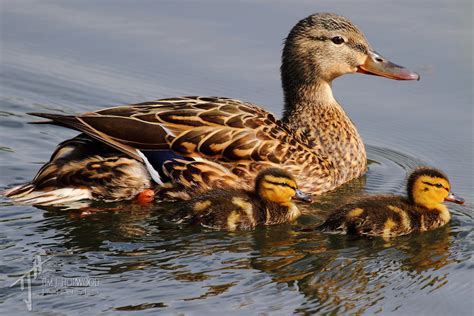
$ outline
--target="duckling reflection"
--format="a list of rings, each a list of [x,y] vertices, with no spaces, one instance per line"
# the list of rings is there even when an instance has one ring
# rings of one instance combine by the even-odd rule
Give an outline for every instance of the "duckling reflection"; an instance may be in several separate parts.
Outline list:
[[[290,222],[299,217],[301,212],[291,199],[297,199],[310,202],[310,197],[298,189],[295,179],[286,171],[276,168],[269,168],[260,172],[256,178],[254,191],[217,189],[206,192],[185,203],[173,216],[173,221],[193,225],[199,225],[208,228],[233,231],[239,229],[251,229],[259,225],[272,225]]]
[[[317,228],[323,231],[366,236],[373,236],[392,237],[404,235],[414,232],[421,232],[438,228],[447,224],[451,217],[449,209],[442,203],[446,201],[463,204],[464,200],[456,196],[450,191],[451,187],[447,176],[440,171],[432,168],[419,168],[410,175],[407,185],[408,198],[397,196],[375,196],[362,198],[345,205],[333,212],[323,224]]]
[[[452,262],[450,227],[446,226],[421,234],[386,240],[379,238],[363,239],[338,235],[290,230],[285,225],[270,228],[262,227],[254,232],[255,248],[259,250],[259,255],[250,259],[252,267],[265,272],[271,276],[273,281],[298,290],[304,296],[307,303],[300,311],[304,314],[348,313],[355,314],[377,310],[384,307],[388,302],[393,302],[394,298],[388,298],[384,289],[396,287],[400,295],[410,295],[430,292],[445,285],[445,270],[439,270]]]

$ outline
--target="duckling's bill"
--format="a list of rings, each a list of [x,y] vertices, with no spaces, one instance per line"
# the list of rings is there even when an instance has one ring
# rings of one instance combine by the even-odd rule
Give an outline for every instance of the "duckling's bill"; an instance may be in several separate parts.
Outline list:
[[[295,196],[293,198],[297,200],[300,200],[311,204],[312,200],[311,194],[306,193],[302,191],[299,189],[297,189],[296,192]]]
[[[450,202],[452,202],[458,204],[464,204],[465,200],[462,198],[458,196],[451,192],[450,193],[445,199],[445,201]]]
[[[365,63],[359,66],[357,72],[379,76],[385,77],[390,79],[401,80],[420,80],[420,76],[415,72],[413,72],[401,66],[395,64],[391,62],[387,59],[382,56],[374,50],[369,50],[367,56]]]

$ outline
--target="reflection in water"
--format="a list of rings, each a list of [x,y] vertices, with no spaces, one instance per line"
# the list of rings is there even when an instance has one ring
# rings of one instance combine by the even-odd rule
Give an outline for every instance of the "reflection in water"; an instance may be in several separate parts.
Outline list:
[[[359,313],[363,312],[369,308],[376,311],[385,304],[387,290],[397,289],[398,295],[404,296],[414,294],[420,295],[424,292],[431,292],[424,289],[428,283],[432,287],[442,287],[445,283],[445,278],[440,278],[435,271],[448,263],[449,252],[448,235],[445,231],[442,236],[430,236],[421,242],[417,238],[411,239],[399,239],[388,242],[378,238],[372,239],[351,239],[344,236],[328,236],[329,243],[327,252],[333,255],[326,257],[327,262],[313,274],[299,283],[298,287],[310,300],[309,306],[305,310],[310,312],[335,311],[349,311]],[[305,264],[313,265],[310,259]],[[444,236],[447,239],[441,240],[437,239]],[[429,248],[428,245],[437,245]],[[312,260],[319,262],[318,258]],[[350,249],[350,255],[346,252]]]
[[[403,263],[402,269],[413,272],[419,272],[431,269],[437,270],[448,264],[449,264],[455,261],[451,258],[449,248],[453,238],[450,233],[450,226],[448,225],[429,233],[419,234],[413,238],[411,240],[410,244],[404,246],[403,251],[409,255],[402,261]]]
[[[316,232],[279,231],[267,232],[256,232],[255,238],[257,247],[260,251],[258,258],[252,261],[252,267],[269,273],[275,282],[284,282],[294,286],[309,300],[306,306],[298,311],[314,313],[329,312],[345,312],[349,311],[359,313],[371,308],[381,308],[385,302],[384,289],[397,289],[399,295],[405,296],[421,292],[429,293],[447,284],[446,276],[440,276],[436,271],[451,262],[449,247],[450,239],[449,226],[435,231],[411,237],[404,237],[388,241],[380,238],[367,239],[348,236],[326,235]]]

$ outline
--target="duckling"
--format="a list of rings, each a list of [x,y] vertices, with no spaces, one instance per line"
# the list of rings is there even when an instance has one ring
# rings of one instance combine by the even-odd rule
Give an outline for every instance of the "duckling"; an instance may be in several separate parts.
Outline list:
[[[199,195],[192,199],[185,202],[183,206],[173,215],[173,221],[177,223],[185,223],[193,225],[199,225],[208,228],[233,231],[239,229],[251,229],[258,225],[273,225],[293,221],[302,214],[291,199],[297,199],[307,202],[311,202],[310,196],[298,189],[295,179],[287,172],[278,168],[269,168],[260,171],[255,180],[255,187],[254,191],[232,189],[228,190],[222,189],[215,189]]]
[[[322,231],[365,236],[371,236],[392,237],[404,235],[414,232],[421,232],[438,228],[448,223],[451,217],[448,208],[442,203],[446,201],[463,204],[464,200],[451,192],[449,180],[445,174],[436,169],[424,167],[413,171],[407,180],[407,198],[399,196],[378,196],[366,197],[345,205],[332,213],[322,225],[317,228]]]

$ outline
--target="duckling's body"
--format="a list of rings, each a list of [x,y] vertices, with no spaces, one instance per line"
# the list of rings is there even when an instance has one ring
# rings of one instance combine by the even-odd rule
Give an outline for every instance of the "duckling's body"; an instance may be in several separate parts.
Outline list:
[[[332,213],[322,225],[318,227],[322,231],[367,236],[395,237],[415,232],[421,232],[438,228],[448,223],[451,217],[448,209],[442,202],[449,201],[462,204],[463,200],[450,193],[450,185],[446,176],[438,170],[429,168],[419,168],[410,175],[407,186],[408,197],[394,196],[374,196],[362,198],[347,204]]]
[[[240,230],[251,229],[258,225],[268,225],[279,224],[292,221],[301,215],[299,210],[292,202],[285,205],[281,205],[277,203],[262,201],[255,193],[242,190],[230,190],[216,189],[201,195],[197,198],[187,202],[185,206],[176,215],[176,221],[181,222],[187,222],[193,225],[200,225],[208,228],[234,230],[238,229]]]
[[[301,214],[298,208],[290,199],[299,198],[307,201],[307,196],[299,191],[292,176],[280,169],[270,168],[259,173],[256,180],[255,191],[215,189],[199,195],[193,199],[185,202],[183,206],[174,214],[173,221],[193,225],[200,225],[207,228],[227,230],[240,230],[251,229],[259,225],[274,225],[293,221]]]
[[[345,205],[330,215],[323,225],[319,227],[325,231],[365,236],[374,236],[391,237],[403,235],[417,231],[419,232],[434,229],[445,225],[450,219],[449,211],[444,211],[436,209],[428,209],[411,204],[408,199],[396,196],[378,196],[374,197],[368,197],[363,200]]]

